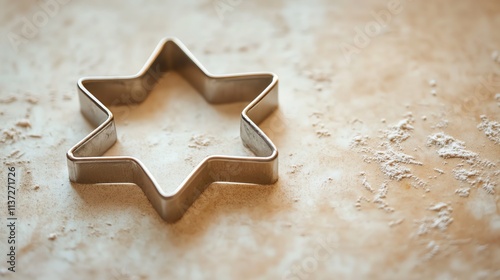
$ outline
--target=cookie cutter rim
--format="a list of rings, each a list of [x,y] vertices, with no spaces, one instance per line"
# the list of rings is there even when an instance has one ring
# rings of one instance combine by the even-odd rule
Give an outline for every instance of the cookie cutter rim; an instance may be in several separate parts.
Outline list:
[[[159,215],[167,222],[174,222],[180,219],[187,210],[208,186],[215,182],[227,182],[253,184],[274,184],[278,179],[278,151],[275,145],[257,125],[271,114],[278,106],[278,77],[272,73],[253,73],[214,75],[208,72],[183,44],[177,38],[164,38],[158,45],[143,67],[137,74],[129,76],[101,76],[81,78],[77,84],[81,112],[96,128],[67,152],[67,162],[70,181],[83,184],[110,183],[133,183],[140,187]],[[170,71],[176,71],[200,93],[208,103],[220,104],[241,101],[249,101],[248,105],[242,110],[240,122],[240,137],[244,145],[252,151],[255,156],[230,156],[212,155],[203,159],[171,194],[163,191],[145,165],[137,158],[130,156],[102,156],[117,140],[116,128],[113,114],[105,105],[119,105],[142,102],[147,96],[152,88],[145,88],[144,81],[153,79],[155,85],[159,77],[154,77],[155,69],[159,70],[156,74],[162,75]],[[146,89],[145,96],[133,96],[134,90],[139,85]],[[129,101],[122,101],[128,97]]]

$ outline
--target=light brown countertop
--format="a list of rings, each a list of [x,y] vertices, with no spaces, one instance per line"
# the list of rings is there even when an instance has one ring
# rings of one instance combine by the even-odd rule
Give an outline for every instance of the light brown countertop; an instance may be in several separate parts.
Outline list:
[[[52,5],[1,0],[0,19],[0,155],[3,162],[0,179],[7,182],[7,166],[15,167],[20,177],[17,194],[16,274],[7,271],[7,207],[1,206],[0,278],[13,279],[95,278],[100,279],[255,279],[500,279],[500,124],[500,82],[500,3],[496,1],[279,1],[149,1],[147,5],[132,1],[51,1]],[[75,82],[82,76],[134,74],[139,70],[162,37],[177,36],[211,73],[269,71],[280,77],[280,108],[260,125],[279,149],[279,181],[271,186],[212,185],[176,224],[167,224],[158,216],[138,186],[124,185],[102,186],[71,184],[68,179],[65,152],[93,129],[80,114]],[[106,155],[134,155],[142,160],[166,191],[173,190],[203,157],[213,154],[250,155],[239,139],[239,114],[246,104],[208,105],[187,83],[174,74],[165,76],[146,101],[137,107],[111,109],[116,115],[119,141]],[[7,192],[0,191],[1,204],[6,206]]]

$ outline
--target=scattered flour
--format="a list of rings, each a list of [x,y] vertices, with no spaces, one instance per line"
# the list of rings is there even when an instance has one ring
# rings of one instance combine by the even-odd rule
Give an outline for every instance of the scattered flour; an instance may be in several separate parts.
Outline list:
[[[413,178],[414,176],[409,168],[403,165],[404,164],[422,165],[422,163],[415,160],[412,156],[405,154],[401,152],[394,151],[392,148],[388,147],[388,150],[374,151],[372,157],[366,157],[367,162],[374,161],[379,162],[381,170],[385,175],[391,179],[398,181],[402,180],[404,178]]]
[[[318,137],[318,138],[322,138],[331,136],[331,135],[327,129],[326,130],[325,125],[322,121],[323,114],[319,112],[315,112],[309,116],[312,118],[312,127],[317,128],[315,132]]]
[[[470,193],[470,189],[472,188],[468,187],[463,187],[465,188],[460,188],[456,190],[455,191],[456,194],[458,194],[458,196],[463,197],[468,197]]]
[[[371,185],[367,180],[365,172],[361,172],[360,175],[362,178],[362,185],[365,189],[371,193],[373,193],[374,195],[372,200],[367,199],[363,197],[358,198],[358,200],[356,204],[356,207],[358,207],[358,211],[361,204],[361,198],[365,199],[365,201],[369,202],[373,202],[373,203],[378,205],[378,208],[383,210],[387,212],[394,212],[394,208],[390,207],[389,206],[385,201],[386,196],[388,191],[388,182],[383,182],[379,188],[376,193],[375,192]]]
[[[386,130],[384,132],[385,137],[391,142],[398,143],[400,143],[406,140],[410,137],[410,133],[415,129],[412,125],[414,121],[412,116],[410,112],[406,118],[398,122],[397,124],[390,127]]]
[[[375,196],[373,201],[376,203],[384,202],[383,201],[384,198],[385,200],[388,190],[387,182],[384,182],[378,190],[376,195]]]
[[[489,177],[487,180],[483,182],[482,187],[487,193],[492,195],[495,194],[495,190],[496,184],[495,182],[490,181]]]
[[[434,240],[433,240],[429,242],[426,247],[429,251],[425,254],[424,258],[425,260],[429,260],[433,258],[439,251],[440,247]]]
[[[402,218],[397,220],[391,221],[387,224],[391,227],[395,227],[393,226],[400,225],[404,220],[404,218]]]
[[[471,151],[466,150],[465,143],[450,136],[441,132],[428,136],[427,145],[430,146],[438,146],[438,155],[444,158],[457,158],[468,159],[475,158],[479,155]]]
[[[406,178],[410,178],[416,182],[412,186],[426,186],[426,183],[412,173],[410,168],[406,165],[417,165],[421,167],[422,163],[418,161],[412,156],[404,153],[401,143],[411,137],[411,134],[414,129],[412,125],[414,121],[411,113],[407,113],[404,118],[394,125],[390,125],[384,130],[380,131],[380,137],[381,141],[376,149],[368,146],[369,136],[355,135],[350,144],[351,149],[355,149],[360,153],[364,154],[363,158],[366,163],[378,162],[381,172],[389,179],[382,183],[376,192],[367,179],[364,171],[360,173],[362,180],[361,186],[369,192],[373,194],[372,202],[379,208],[387,212],[394,212],[395,208],[389,207],[385,200],[388,190],[390,181],[400,181]],[[356,204],[358,211],[361,204],[361,197]]]
[[[437,212],[435,217],[429,218],[424,218],[423,220],[417,221],[420,225],[417,234],[422,235],[428,233],[432,229],[437,229],[441,231],[447,230],[448,226],[453,222],[453,218],[451,216],[452,211],[453,211],[452,207],[445,203],[439,202],[429,207],[428,210],[432,211]]]
[[[440,202],[429,208],[429,210],[438,212],[437,213],[437,217],[434,218],[431,225],[432,228],[436,228],[442,231],[446,230],[451,223],[453,222],[453,218],[451,217],[451,213],[453,209],[447,204]]]
[[[361,197],[358,197],[357,202],[356,200],[355,207],[358,209],[356,210],[361,210],[361,202],[364,201],[369,202],[371,201],[367,198],[363,196],[359,196]]]
[[[449,121],[447,120],[442,120],[437,123],[437,124],[432,126],[431,128],[438,129],[443,129],[447,127],[448,127],[449,123]]]
[[[48,239],[52,241],[56,239],[57,238],[57,234],[55,233],[51,233],[48,235]]]
[[[389,207],[385,201],[390,181],[400,181],[406,178],[410,178],[418,182],[418,186],[428,186],[425,182],[413,174],[410,165],[422,166],[423,164],[410,154],[406,154],[401,144],[406,140],[411,137],[414,130],[412,116],[410,112],[404,119],[382,131],[380,135],[381,140],[376,148],[370,144],[370,136],[357,135],[351,140],[350,147],[363,155],[364,161],[368,163],[375,162],[379,164],[381,172],[389,179],[382,183],[378,190],[374,189],[368,181],[365,171],[360,173],[363,188],[374,196],[371,200],[361,195],[356,202],[356,207],[360,210],[363,201],[371,203],[388,212],[394,212],[393,208]],[[460,197],[469,197],[472,187],[482,187],[487,193],[495,194],[496,182],[492,179],[492,175],[500,175],[500,171],[492,173],[496,163],[480,158],[478,153],[468,150],[464,142],[442,132],[438,132],[428,136],[426,145],[437,147],[437,154],[444,159],[456,158],[462,160],[451,172],[454,178],[467,185],[457,187],[454,193]],[[416,221],[418,225],[416,235],[421,236],[433,231],[443,232],[447,230],[454,220],[452,216],[453,209],[449,203],[440,202],[432,205],[426,209],[434,213]],[[427,245],[429,259],[439,252],[440,247],[434,240]],[[490,131],[493,127],[487,119],[482,117],[483,125],[478,128]],[[448,125],[448,121],[444,120],[437,124],[434,128],[443,128]],[[390,227],[400,224],[404,219],[389,221]],[[445,174],[444,170],[437,168],[432,169],[439,174]],[[426,193],[430,190],[425,187]],[[413,150],[417,152],[418,148]]]
[[[492,141],[497,144],[500,144],[500,123],[493,121],[488,120],[488,119],[485,115],[481,115],[480,117],[482,121],[478,126],[477,126],[479,130],[483,131],[486,136]]]
[[[440,211],[440,210],[445,208],[449,205],[447,204],[442,202],[438,202],[440,203],[437,203],[433,205],[431,205],[428,209],[428,210],[435,211]]]
[[[475,182],[472,178],[478,175],[479,172],[476,170],[468,170],[461,168],[455,168],[453,171],[454,176],[457,180],[471,183]]]
[[[290,174],[294,174],[298,172],[300,172],[301,168],[302,170],[303,165],[301,164],[297,165],[293,165],[289,166],[291,167],[291,170],[288,172],[286,173]]]
[[[372,193],[374,193],[374,189],[372,188],[370,184],[367,180],[366,176],[364,172],[362,172],[361,171],[360,176],[362,176],[362,186],[367,190]]]
[[[444,174],[445,172],[443,170],[436,168],[433,169],[433,170],[441,174]]]
[[[211,143],[211,139],[202,135],[198,135],[196,136],[192,136],[190,141],[192,142],[188,145],[188,147],[193,148],[197,148],[209,146]]]
[[[388,191],[388,183],[386,182],[384,182],[380,187],[374,197],[373,202],[374,203],[378,205],[378,208],[383,210],[387,212],[394,212],[395,210],[394,208],[390,207],[389,206],[384,199],[385,199]]]
[[[467,169],[463,168],[464,164],[460,164],[452,171],[455,179],[461,182],[467,183],[470,186],[466,188],[461,188],[455,191],[459,196],[464,197],[469,196],[470,188],[473,187],[477,187],[481,186],[488,194],[495,194],[496,182],[491,178],[498,175],[498,171],[491,172],[490,169],[496,165],[486,160],[477,159],[476,162],[469,162],[470,166],[474,168],[480,168],[478,169]]]
[[[362,146],[367,146],[369,138],[370,137],[366,136],[357,135],[351,140],[350,147],[352,148]]]

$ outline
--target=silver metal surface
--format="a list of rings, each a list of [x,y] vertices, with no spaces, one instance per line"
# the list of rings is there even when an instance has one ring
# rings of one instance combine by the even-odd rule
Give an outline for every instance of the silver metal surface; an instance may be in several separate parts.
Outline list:
[[[257,125],[269,115],[278,105],[278,77],[271,73],[256,73],[225,75],[212,75],[200,64],[181,42],[174,38],[167,38],[161,41],[141,71],[134,76],[111,77],[95,77],[83,78],[78,81],[78,89],[81,112],[96,128],[87,136],[67,152],[67,160],[70,181],[85,184],[112,183],[132,183],[140,186],[149,200],[162,218],[169,223],[179,220],[201,193],[213,182],[230,182],[256,184],[272,184],[278,180],[278,152],[276,147]],[[240,126],[240,136],[244,145],[254,153],[254,157],[228,156],[210,156],[203,159],[173,193],[165,193],[158,185],[145,166],[137,158],[125,156],[101,156],[117,141],[117,137],[113,113],[105,106],[139,103],[143,101],[161,76],[170,71],[176,71],[195,88],[209,103],[217,104],[246,101],[250,103],[242,110]]]

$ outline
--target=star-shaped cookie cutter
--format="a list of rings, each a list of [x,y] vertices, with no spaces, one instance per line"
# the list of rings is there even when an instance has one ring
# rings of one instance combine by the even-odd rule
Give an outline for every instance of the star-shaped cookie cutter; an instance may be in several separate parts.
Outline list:
[[[222,75],[212,75],[201,65],[180,41],[175,38],[166,38],[161,41],[143,67],[136,75],[130,76],[96,77],[81,78],[77,83],[81,112],[96,128],[67,152],[67,158],[69,177],[72,182],[87,184],[110,183],[133,183],[140,187],[161,217],[168,222],[174,222],[180,219],[187,210],[205,189],[213,182],[229,182],[255,184],[272,184],[278,180],[278,152],[276,147],[257,125],[278,107],[278,77],[271,73],[257,73]],[[218,104],[234,102],[250,102],[241,113],[240,134],[243,144],[251,150],[255,156],[223,156],[215,155],[205,158],[172,193],[167,193],[160,188],[153,177],[141,161],[133,157],[125,156],[102,156],[117,140],[116,128],[113,113],[105,106],[116,105],[125,105],[142,102],[147,96],[162,74],[174,70],[192,85],[205,99],[209,103]]]

